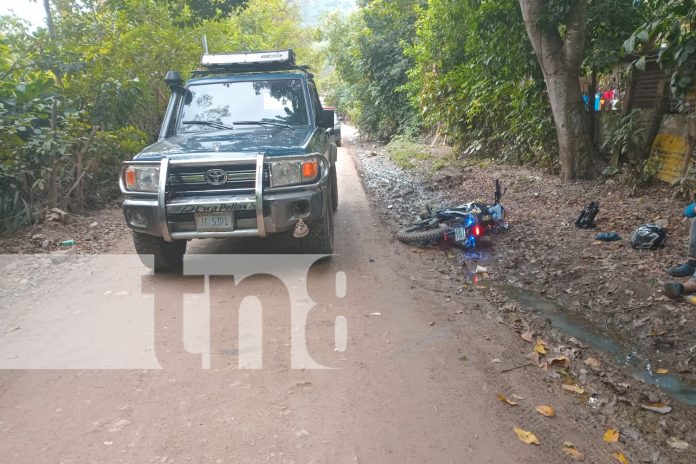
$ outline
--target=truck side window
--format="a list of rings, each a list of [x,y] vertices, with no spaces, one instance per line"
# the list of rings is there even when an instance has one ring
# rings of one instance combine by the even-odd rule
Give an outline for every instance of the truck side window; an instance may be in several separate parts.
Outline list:
[[[315,118],[318,125],[321,118],[323,108],[320,101],[316,88],[313,82],[309,82],[309,86],[311,97],[315,110]]]

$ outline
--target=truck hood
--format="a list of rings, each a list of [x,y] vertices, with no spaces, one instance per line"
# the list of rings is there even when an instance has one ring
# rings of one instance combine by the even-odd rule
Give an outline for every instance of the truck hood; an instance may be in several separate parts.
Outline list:
[[[256,127],[251,129],[219,130],[195,132],[177,135],[163,139],[149,146],[134,158],[138,160],[155,160],[170,157],[186,156],[199,153],[204,154],[233,152],[238,153],[264,153],[270,156],[307,153],[312,134],[317,129],[310,127],[302,127],[291,129],[280,127]]]

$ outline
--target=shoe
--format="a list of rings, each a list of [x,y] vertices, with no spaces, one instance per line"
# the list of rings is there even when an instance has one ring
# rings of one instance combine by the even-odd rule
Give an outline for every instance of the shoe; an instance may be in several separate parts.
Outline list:
[[[667,270],[668,274],[675,277],[684,277],[693,275],[696,270],[696,266],[693,265],[687,262],[677,266],[671,268]]]
[[[677,282],[669,282],[664,285],[663,294],[671,299],[679,299],[683,296],[684,288],[682,284]]]

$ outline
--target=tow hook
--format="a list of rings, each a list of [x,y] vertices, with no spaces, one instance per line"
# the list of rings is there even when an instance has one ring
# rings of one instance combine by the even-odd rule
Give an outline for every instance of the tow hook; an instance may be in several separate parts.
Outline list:
[[[299,239],[305,237],[309,234],[309,229],[305,222],[300,218],[296,224],[293,234],[293,237]]]

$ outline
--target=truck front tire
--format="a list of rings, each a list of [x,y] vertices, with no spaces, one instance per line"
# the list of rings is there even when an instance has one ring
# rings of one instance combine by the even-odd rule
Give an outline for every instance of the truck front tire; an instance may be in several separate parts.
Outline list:
[[[334,227],[332,203],[329,198],[324,217],[314,222],[308,223],[309,233],[306,237],[302,238],[300,244],[302,253],[309,254],[325,254],[329,255],[333,253],[334,243]]]
[[[186,249],[187,241],[183,240],[168,242],[159,237],[133,232],[133,241],[135,249],[142,262],[156,272],[174,270],[180,269]],[[154,261],[148,257],[145,255],[154,255]]]

